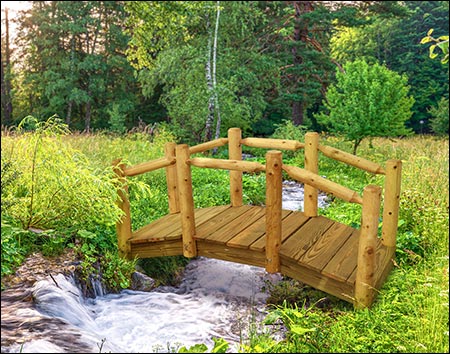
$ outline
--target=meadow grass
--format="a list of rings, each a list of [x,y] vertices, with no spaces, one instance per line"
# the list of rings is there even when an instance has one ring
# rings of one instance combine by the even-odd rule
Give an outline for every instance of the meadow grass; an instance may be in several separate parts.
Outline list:
[[[332,306],[325,309],[313,306],[304,306],[303,292],[299,292],[296,306],[287,302],[274,305],[270,315],[282,321],[287,329],[284,340],[275,340],[269,331],[258,331],[243,339],[242,351],[255,352],[449,352],[448,305],[449,233],[448,229],[449,181],[449,139],[429,136],[415,136],[402,139],[385,139],[379,138],[363,142],[359,148],[358,155],[382,164],[390,158],[402,160],[402,184],[396,264],[371,309],[356,311],[345,301],[334,301]],[[66,135],[61,138],[62,144],[86,158],[79,158],[75,163],[87,163],[83,170],[94,174],[109,168],[113,159],[120,158],[130,165],[162,157],[165,143],[176,140],[170,132],[164,131],[154,135],[138,134],[115,136],[107,134],[81,135]],[[137,228],[167,213],[168,208],[164,172],[163,170],[136,177],[138,182],[130,188],[133,223],[133,228]],[[209,206],[228,203],[229,199],[226,172],[207,169],[193,169],[194,198],[197,207]],[[365,185],[372,183],[382,185],[382,178],[365,173],[321,156],[319,174],[360,192]],[[2,189],[2,276],[5,258],[13,267],[23,259],[24,254],[16,255],[17,247],[24,247],[24,237],[16,230],[6,240],[21,236],[18,243],[4,243],[4,235],[14,224],[8,215],[4,218]],[[352,207],[335,199],[322,213],[329,217],[348,224],[358,224],[360,216],[359,206]],[[244,181],[246,203],[260,204],[264,197],[264,179],[258,176],[246,177]],[[3,157],[5,151],[13,151],[19,140],[26,136],[2,136],[2,188],[3,184]],[[352,146],[338,138],[323,136],[322,143],[350,152]],[[291,164],[303,165],[303,153],[287,155]],[[328,296],[319,291],[316,298]],[[49,159],[43,146],[43,157]],[[8,183],[14,184],[14,173]],[[29,241],[36,242],[36,234]],[[4,220],[9,221],[4,228]],[[46,180],[44,175],[39,180]],[[57,153],[53,147],[52,154]]]

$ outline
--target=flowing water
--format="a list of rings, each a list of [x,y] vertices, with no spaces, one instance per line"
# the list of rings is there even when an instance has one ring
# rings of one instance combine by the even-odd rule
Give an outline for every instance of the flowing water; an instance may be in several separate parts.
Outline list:
[[[213,337],[222,337],[230,343],[229,351],[237,352],[240,343],[247,340],[250,326],[261,322],[266,313],[265,302],[268,296],[264,289],[267,282],[278,282],[282,277],[278,274],[267,274],[263,268],[200,257],[190,262],[186,268],[180,285],[176,287],[160,287],[150,292],[125,290],[118,294],[100,295],[93,299],[85,299],[72,278],[61,274],[36,282],[30,290],[34,302],[26,302],[26,295],[20,297],[27,306],[17,309],[12,318],[4,318],[2,300],[2,335],[15,333],[21,340],[4,348],[2,338],[2,352],[42,353],[71,352],[116,353],[175,352],[182,346],[189,347],[195,344],[205,343],[210,350],[214,346]],[[293,182],[285,182],[283,190],[283,209],[301,210],[303,206],[303,189],[301,185]],[[324,206],[326,202],[325,197],[321,195],[319,205]],[[261,323],[256,330],[265,330]]]

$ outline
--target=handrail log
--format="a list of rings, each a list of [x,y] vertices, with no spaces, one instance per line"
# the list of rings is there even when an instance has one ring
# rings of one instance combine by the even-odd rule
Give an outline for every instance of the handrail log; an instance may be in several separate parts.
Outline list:
[[[371,161],[362,158],[329,146],[319,145],[319,150],[326,156],[333,159],[346,163],[350,165],[369,172],[376,174],[385,174],[385,169],[380,165]]]
[[[251,147],[266,148],[273,149],[296,150],[304,148],[304,143],[294,140],[273,139],[263,138],[245,138],[241,140],[241,144]]]
[[[227,144],[228,142],[228,138],[220,138],[211,141],[196,145],[189,148],[189,153],[192,154],[203,152],[214,148],[223,146]]]
[[[311,172],[301,168],[287,165],[283,165],[283,170],[289,174],[293,178],[303,183],[308,184],[324,192],[333,194],[335,196],[348,202],[362,204],[362,198],[357,192],[333,182]]]
[[[249,161],[231,160],[222,159],[206,158],[192,158],[186,162],[191,165],[198,167],[208,168],[212,168],[230,170],[238,171],[251,172],[258,172],[265,171],[266,166],[260,163],[256,162]]]
[[[129,177],[153,171],[162,168],[166,167],[170,165],[175,164],[176,160],[175,157],[168,159],[166,157],[162,157],[164,158],[161,158],[146,162],[125,168],[124,172],[125,176]]]

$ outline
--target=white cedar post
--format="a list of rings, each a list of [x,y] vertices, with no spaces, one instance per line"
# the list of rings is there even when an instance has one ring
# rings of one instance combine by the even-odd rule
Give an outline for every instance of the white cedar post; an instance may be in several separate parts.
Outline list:
[[[243,202],[242,179],[243,171],[236,171],[230,170],[230,198],[232,207],[238,206],[242,206]],[[234,160],[242,160],[241,130],[238,128],[230,128],[228,131],[229,158],[229,159]]]
[[[166,167],[166,179],[168,194],[169,210],[170,214],[178,213],[180,210],[178,194],[177,183],[177,168],[175,164]],[[165,155],[166,159],[170,160],[175,158],[176,143],[172,142],[169,142],[164,145],[165,150]]]
[[[305,169],[318,175],[318,156],[319,134],[316,132],[309,132],[305,134]],[[313,217],[317,216],[318,212],[318,191],[315,187],[305,184],[304,187],[304,212],[305,216]]]
[[[387,160],[385,171],[385,186],[384,201],[383,214],[382,237],[382,244],[390,248],[393,255],[395,255],[397,229],[398,225],[399,205],[400,200],[401,178],[401,172],[402,164],[401,160]]]
[[[355,284],[355,300],[354,307],[358,309],[369,307],[373,301],[374,293],[374,289],[376,258],[376,248],[381,198],[381,187],[373,185],[369,185],[364,188],[362,210],[362,217],[358,249],[357,268]]]
[[[282,208],[282,155],[281,151],[270,150],[266,154],[266,248],[265,246],[266,257],[265,270],[270,273],[275,273],[280,271],[280,264],[279,251],[281,246],[282,218],[281,220]]]
[[[192,190],[191,166],[188,163],[190,156],[188,144],[182,144],[176,146],[176,157],[177,175],[179,191],[180,213],[182,228],[183,254],[184,256],[189,258],[197,256],[197,251],[196,242],[194,238],[195,234],[194,204]]]
[[[120,185],[118,190],[118,194],[117,205],[124,213],[120,220],[116,224],[116,229],[118,241],[118,250],[119,256],[124,258],[128,258],[130,253],[130,246],[129,242],[128,242],[132,235],[131,217],[130,210],[130,203],[128,197],[128,187],[125,174],[124,175],[125,164],[121,163],[121,159],[117,159],[112,162],[114,171],[118,178]]]

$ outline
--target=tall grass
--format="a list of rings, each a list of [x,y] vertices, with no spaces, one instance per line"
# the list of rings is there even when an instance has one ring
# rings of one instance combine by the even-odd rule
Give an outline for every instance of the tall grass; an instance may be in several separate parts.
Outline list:
[[[259,352],[449,352],[448,305],[449,233],[448,217],[449,195],[449,139],[427,136],[415,136],[402,139],[377,139],[361,143],[358,155],[382,164],[390,158],[401,159],[403,163],[402,186],[398,236],[397,263],[370,309],[355,311],[344,301],[336,301],[327,309],[305,305],[299,291],[297,307],[286,303],[274,306],[267,323],[275,323],[275,319],[282,321],[288,329],[284,340],[275,340],[270,331],[251,334],[250,339],[243,341],[242,351]],[[170,132],[164,130],[152,135],[138,133],[114,137],[108,134],[82,135],[65,134],[40,147],[39,156],[44,159],[39,163],[40,172],[39,181],[58,184],[66,173],[56,163],[69,150],[71,154],[65,166],[80,168],[95,181],[111,164],[113,160],[120,157],[130,165],[161,157],[166,141],[177,141]],[[9,211],[16,210],[4,201],[14,204],[14,192],[26,198],[32,188],[14,184],[25,175],[31,181],[29,158],[32,154],[25,147],[36,143],[36,136],[30,134],[2,135],[2,273],[11,271],[38,242],[36,234],[27,234],[30,242],[26,248],[25,236]],[[138,181],[131,189],[133,228],[137,228],[166,213],[168,209],[164,170],[130,178]],[[207,169],[193,169],[194,198],[197,207],[228,203],[229,198],[227,172]],[[322,156],[320,160],[320,174],[360,192],[369,183],[382,184],[382,177],[364,173]],[[322,212],[331,218],[350,224],[359,223],[360,211],[336,200]],[[103,226],[78,232],[77,237],[84,236],[89,246],[100,248],[114,241],[114,231]],[[259,204],[264,198],[264,177],[245,176],[244,192],[247,203]],[[352,149],[348,143],[334,137],[322,137],[322,143],[347,151]],[[303,166],[303,153],[285,156],[299,166]],[[4,163],[4,159],[12,151],[17,152],[26,151],[17,159],[10,159]],[[52,190],[51,186],[40,189],[44,198]],[[115,201],[112,197],[102,201],[113,205]],[[111,213],[109,222],[114,222],[115,214]],[[139,190],[140,183],[146,186],[145,190]],[[45,168],[46,163],[54,169]]]

